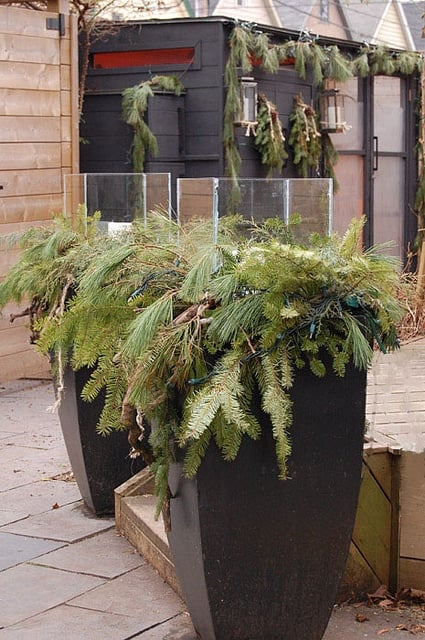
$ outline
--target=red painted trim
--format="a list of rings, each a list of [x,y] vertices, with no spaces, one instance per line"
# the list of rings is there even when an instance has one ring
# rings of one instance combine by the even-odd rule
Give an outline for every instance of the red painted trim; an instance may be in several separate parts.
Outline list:
[[[185,47],[183,48],[155,49],[150,50],[126,51],[95,53],[93,56],[93,68],[100,69],[106,69],[126,67],[138,67],[155,66],[167,64],[189,64],[194,59],[195,51],[193,47]]]

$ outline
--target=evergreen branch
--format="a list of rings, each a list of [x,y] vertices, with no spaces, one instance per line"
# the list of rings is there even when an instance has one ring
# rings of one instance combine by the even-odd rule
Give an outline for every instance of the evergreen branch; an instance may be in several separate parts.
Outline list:
[[[217,311],[213,317],[208,329],[208,338],[217,343],[219,349],[226,345],[235,341],[243,333],[252,335],[257,332],[261,332],[262,324],[264,324],[263,311],[263,295],[259,292],[245,295],[236,299]]]
[[[292,404],[290,398],[285,392],[278,377],[274,358],[270,355],[263,355],[260,359],[256,371],[257,378],[262,399],[262,410],[269,415],[272,423],[273,435],[276,441],[276,454],[280,471],[279,477],[284,480],[287,476],[287,460],[291,451],[291,446],[288,431],[292,421]]]
[[[124,354],[131,358],[136,358],[146,351],[154,340],[160,328],[171,323],[173,315],[173,297],[176,292],[166,292],[165,294],[153,302],[145,309],[138,314],[129,327],[129,336],[123,348]]]
[[[135,172],[143,172],[143,168],[146,154],[148,152],[155,156],[158,152],[158,144],[156,138],[144,120],[144,115],[148,105],[149,98],[153,98],[155,94],[155,90],[161,90],[171,92],[179,96],[185,88],[177,77],[173,76],[155,76],[149,80],[132,87],[125,89],[123,93],[122,108],[124,121],[134,129],[133,153],[133,168]]]

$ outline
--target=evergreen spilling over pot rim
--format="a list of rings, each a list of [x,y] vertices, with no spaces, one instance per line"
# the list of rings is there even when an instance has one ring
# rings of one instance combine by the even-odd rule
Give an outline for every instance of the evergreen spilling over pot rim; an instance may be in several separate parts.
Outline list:
[[[259,438],[260,426],[250,407],[254,389],[258,390],[262,410],[270,416],[281,478],[286,478],[286,463],[291,450],[291,385],[298,368],[309,367],[316,376],[326,376],[325,359],[339,377],[344,375],[348,361],[364,370],[371,362],[374,342],[383,352],[398,347],[396,327],[404,312],[396,297],[400,280],[397,261],[378,249],[361,250],[362,221],[353,221],[344,238],[312,236],[304,242],[295,243],[291,227],[274,218],[259,226],[238,218],[221,219],[218,241],[213,245],[212,224],[203,224],[181,227],[159,212],[150,215],[146,224],[136,221],[127,230],[110,236],[98,233],[99,215],[86,219],[81,213],[73,222],[59,215],[49,227],[30,229],[22,234],[8,237],[6,241],[22,249],[21,256],[0,285],[0,308],[10,301],[28,300],[33,339],[41,353],[53,354],[59,390],[64,366],[95,368],[82,396],[89,401],[105,388],[107,397],[97,430],[103,434],[127,427],[133,455],[143,455],[155,473],[159,508],[167,500],[169,463],[183,450],[185,475],[193,477],[211,440],[216,442],[226,461],[235,459],[243,437]]]

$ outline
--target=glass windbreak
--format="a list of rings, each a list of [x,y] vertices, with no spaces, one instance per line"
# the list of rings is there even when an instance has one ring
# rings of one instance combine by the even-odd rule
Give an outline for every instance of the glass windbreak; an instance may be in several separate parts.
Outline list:
[[[295,237],[301,239],[314,233],[322,235],[330,235],[332,231],[333,209],[333,180],[321,178],[311,179],[295,178],[286,180],[285,219],[288,223],[291,219],[298,218],[298,224],[294,225],[293,230]]]
[[[260,224],[271,218],[279,218],[287,223],[297,220],[292,230],[298,240],[307,237],[314,232],[328,236],[332,230],[333,194],[332,180],[319,178],[307,179],[240,179],[236,182],[227,178],[206,178],[196,179],[184,178],[177,181],[177,216],[180,224],[193,223],[199,221],[212,221],[215,238],[220,218],[229,215],[238,215],[245,220]]]
[[[110,173],[70,174],[64,176],[64,210],[67,215],[72,215],[79,206],[83,206],[88,216],[98,211],[101,213],[102,222],[121,224],[130,222],[136,219],[145,219],[148,212],[155,209],[160,210],[171,216],[170,174],[150,174],[140,173],[136,174]]]

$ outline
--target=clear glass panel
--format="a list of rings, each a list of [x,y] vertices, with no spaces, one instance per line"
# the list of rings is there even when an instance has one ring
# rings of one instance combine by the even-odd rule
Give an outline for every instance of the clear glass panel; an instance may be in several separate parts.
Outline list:
[[[300,239],[313,233],[317,233],[321,235],[329,235],[332,231],[333,205],[333,184],[331,179],[318,178],[314,179],[305,179],[295,178],[286,180],[287,193],[285,207],[285,219],[289,221],[292,216],[296,215],[301,217],[301,223],[295,227],[295,236]]]
[[[144,215],[154,210],[161,211],[170,217],[171,217],[171,173],[144,173],[143,178],[144,191],[143,194],[143,211]]]
[[[220,217],[233,213],[241,215],[243,219],[260,223],[269,218],[280,218],[284,219],[285,195],[285,179],[238,179],[239,193],[235,192],[234,181],[230,179],[222,178],[218,178],[218,208]]]
[[[403,257],[403,248],[404,190],[404,180],[400,178],[404,175],[404,160],[396,157],[381,157],[379,161],[379,171],[375,172],[374,185],[374,192],[375,198],[373,232],[374,244],[390,242],[394,245],[387,251],[393,255]]]
[[[140,218],[144,219],[148,211],[159,208],[171,216],[170,191],[170,174],[117,173],[69,174],[64,177],[64,208],[66,214],[71,215],[76,211],[79,205],[84,206],[87,214],[91,215],[97,211],[101,212],[102,222],[119,223],[128,223],[135,219]]]
[[[341,237],[345,233],[352,219],[361,217],[364,213],[364,158],[356,155],[340,155],[337,166],[337,173],[339,188],[337,192],[334,196],[334,209],[333,228]]]
[[[215,178],[181,178],[177,180],[177,216],[179,224],[183,225],[189,223],[194,223],[198,221],[208,221],[213,219],[214,205],[214,196]]]
[[[85,206],[85,174],[66,174],[64,177],[64,212],[67,216],[71,216],[75,214],[79,206]]]
[[[374,135],[378,137],[379,152],[404,152],[404,111],[402,107],[402,79],[398,77],[377,76],[374,81]]]
[[[295,228],[295,235],[300,239],[314,233],[327,234],[331,233],[333,208],[332,179],[239,179],[236,188],[233,180],[225,178],[205,178],[195,179],[183,178],[178,180],[178,219],[181,224],[198,221],[213,220],[216,233],[218,218],[232,214],[238,214],[245,220],[252,220],[256,223],[261,223],[270,218],[280,218],[287,222],[295,213],[300,219],[300,223]]]

